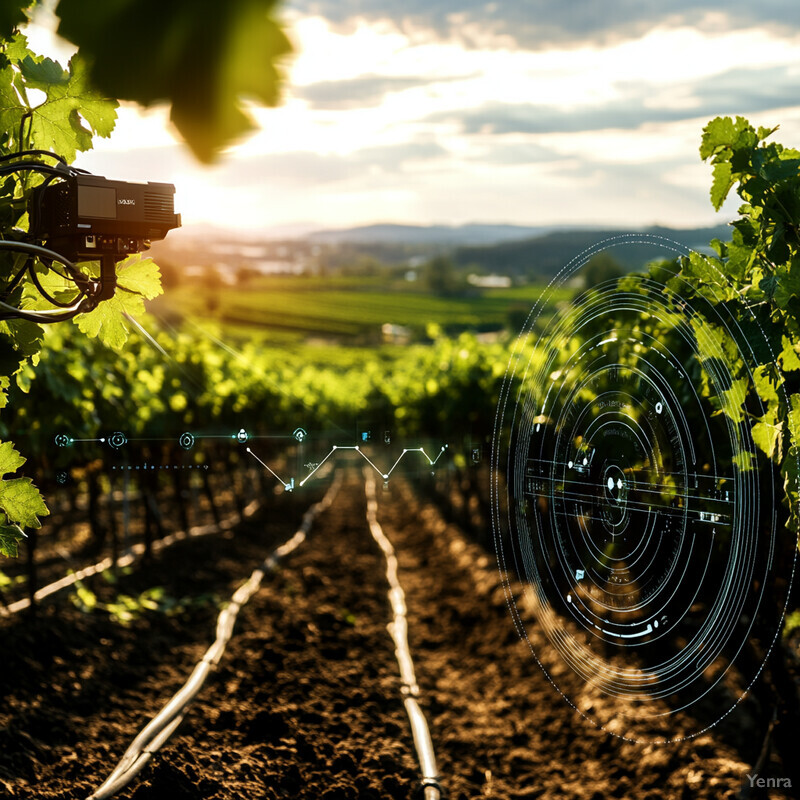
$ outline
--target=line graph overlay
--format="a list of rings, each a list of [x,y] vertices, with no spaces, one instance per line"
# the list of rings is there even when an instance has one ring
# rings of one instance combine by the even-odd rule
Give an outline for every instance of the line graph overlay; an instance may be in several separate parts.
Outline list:
[[[669,272],[664,282],[652,276],[631,276],[590,288],[549,320],[538,320],[549,294],[569,281],[598,249],[592,249],[567,265],[534,307],[514,347],[498,402],[492,453],[492,522],[499,567],[506,587],[515,574],[527,580],[526,599],[567,673],[544,667],[513,594],[506,592],[515,625],[557,690],[591,722],[627,739],[669,741],[669,717],[685,711],[696,715],[697,734],[715,724],[735,708],[761,670],[761,664],[743,666],[739,656],[753,636],[767,654],[779,632],[782,614],[769,607],[778,591],[784,609],[794,572],[794,548],[776,524],[778,467],[754,444],[751,421],[766,413],[754,386],[754,371],[771,351],[754,317],[741,323],[714,295],[693,293]],[[565,673],[578,678],[597,701],[590,708]],[[793,554],[782,564],[775,557],[780,548]]]
[[[422,447],[412,448],[405,448],[389,470],[384,472],[369,458],[359,445],[333,445],[327,455],[318,463],[311,470],[297,485],[302,488],[318,471],[321,467],[339,452],[348,451],[353,451],[359,454],[366,462],[384,481],[388,481],[394,471],[405,457],[411,453],[421,453],[430,467],[435,465],[447,449],[449,445],[442,445],[435,458],[431,458]],[[271,469],[251,448],[247,446],[246,451],[280,482],[288,492],[295,488],[294,477],[288,481],[284,480]]]

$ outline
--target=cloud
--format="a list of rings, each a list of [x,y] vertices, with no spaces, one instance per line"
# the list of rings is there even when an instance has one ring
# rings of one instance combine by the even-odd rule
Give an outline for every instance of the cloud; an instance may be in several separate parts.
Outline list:
[[[656,89],[645,84],[627,83],[618,87],[621,96],[601,104],[584,105],[574,108],[552,105],[489,102],[475,108],[437,113],[428,118],[430,122],[456,124],[466,134],[526,134],[571,133],[612,129],[636,129],[648,123],[667,123],[699,118],[709,119],[718,115],[742,115],[798,105],[797,80],[791,70],[783,67],[771,67],[760,69],[733,69],[698,83],[686,83],[659,90],[681,100],[672,104],[668,97],[660,98]]]
[[[309,151],[297,151],[275,154],[266,154],[248,159],[229,162],[224,171],[224,179],[227,185],[231,184],[244,186],[256,183],[314,187],[342,182],[364,180],[369,177],[381,180],[393,175],[400,176],[426,162],[435,162],[447,156],[447,151],[440,145],[434,142],[410,142],[399,144],[363,148],[348,154],[320,154]]]
[[[636,38],[657,27],[688,25],[716,32],[763,27],[769,28],[784,36],[797,33],[800,28],[796,0],[762,0],[758,4],[748,0],[616,0],[609,2],[594,0],[493,0],[471,0],[454,4],[451,0],[292,0],[290,8],[301,13],[323,16],[334,23],[348,25],[361,18],[371,21],[390,21],[405,29],[422,29],[444,38],[455,38],[469,44],[491,35],[505,37],[521,48],[570,47],[589,44],[607,46],[627,39]]]
[[[345,80],[318,82],[307,86],[295,87],[292,92],[294,96],[307,101],[313,108],[328,110],[347,110],[379,105],[386,94],[426,85],[430,82],[422,77],[401,77],[369,75]]]
[[[348,181],[358,181],[370,176],[383,181],[388,176],[401,176],[427,163],[436,163],[448,156],[448,151],[437,143],[421,141],[363,148],[348,154],[323,154],[312,151],[301,150],[227,159],[217,166],[198,171],[181,146],[144,148],[123,153],[116,151],[91,151],[80,156],[76,165],[95,173],[122,180],[158,180],[180,182],[183,176],[190,173],[202,174],[206,186],[253,188],[262,186],[267,192],[272,187],[311,188]]]

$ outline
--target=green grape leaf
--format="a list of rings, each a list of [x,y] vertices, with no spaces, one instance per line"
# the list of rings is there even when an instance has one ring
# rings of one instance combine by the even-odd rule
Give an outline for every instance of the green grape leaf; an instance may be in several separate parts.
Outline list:
[[[743,407],[747,385],[747,378],[742,378],[733,381],[729,389],[720,392],[718,396],[721,410],[728,418],[737,423],[743,421],[744,417],[744,409]]]
[[[44,334],[43,328],[39,324],[25,320],[7,320],[0,323],[0,334],[6,334],[12,337],[16,347],[24,356],[31,356],[37,354],[41,350]]]
[[[161,294],[163,290],[160,270],[156,263],[150,258],[143,258],[139,253],[122,262],[118,267],[117,272],[118,285],[125,290],[138,294],[147,299],[152,299]]]
[[[91,55],[91,81],[105,94],[148,106],[163,101],[171,103],[171,118],[198,158],[209,163],[222,148],[253,128],[254,122],[241,106],[246,99],[273,106],[279,102],[282,78],[278,61],[292,51],[291,44],[273,14],[277,0],[171,0],[167,3],[155,0],[132,3],[127,0],[108,0],[88,4],[83,0],[61,0],[57,11],[60,17],[59,34],[78,45],[81,51]],[[142,53],[142,42],[147,42],[146,51],[131,69],[130,58],[121,54]]]
[[[718,117],[708,123],[703,130],[700,152],[700,157],[705,160],[714,155],[730,158],[730,155],[721,153],[724,149],[733,147],[739,139],[742,132],[750,128],[749,123],[743,117],[737,116],[735,121],[729,117]]]
[[[783,379],[776,365],[772,363],[768,363],[760,366],[754,370],[754,382],[756,390],[761,400],[768,404],[777,404],[779,400],[778,388],[783,384]]]
[[[766,454],[768,458],[772,459],[776,456],[783,427],[781,423],[776,424],[773,414],[767,413],[752,426],[751,433],[754,443]]]
[[[785,371],[793,371],[800,370],[800,357],[798,357],[798,352],[792,341],[785,336],[782,336],[782,350],[778,357],[778,361],[781,367]]]
[[[702,363],[719,359],[732,364],[738,357],[738,349],[735,342],[724,328],[710,322],[699,316],[693,316],[690,322],[695,334],[697,345],[697,354]]]
[[[773,274],[774,275],[768,275],[759,279],[757,285],[759,290],[768,300],[772,300],[774,297],[779,284],[779,280],[777,276]]]
[[[790,437],[790,441],[792,446],[800,445],[800,395],[794,393],[790,398],[790,410],[787,416],[787,421]]]
[[[15,479],[3,479],[0,483],[0,506],[7,516],[9,520],[17,523],[23,527],[40,528],[41,524],[38,517],[48,515],[49,511],[41,495],[30,478],[17,478]]]
[[[717,238],[711,238],[710,245],[719,258],[726,258],[728,254],[728,250],[730,243],[724,242]]]
[[[47,58],[32,55],[24,49],[25,37],[15,37],[11,59],[19,69],[17,75],[7,66],[8,75],[0,75],[0,129],[9,130],[15,138],[24,116],[30,113],[30,137],[37,147],[52,150],[71,162],[78,152],[91,149],[93,135],[108,137],[115,126],[117,102],[98,93],[89,83],[87,65],[79,53],[72,57],[66,71],[60,64]],[[27,92],[30,88],[42,91],[45,96],[40,104],[27,108]]]
[[[45,91],[51,85],[62,84],[67,85],[70,79],[69,73],[61,65],[47,57],[35,57],[31,55],[27,55],[19,61],[19,68],[27,86],[41,89]]]
[[[732,463],[742,472],[750,471],[757,468],[757,459],[755,458],[755,454],[747,450],[741,450],[732,457]]]
[[[28,359],[38,354],[42,348],[43,331],[41,327],[35,323],[23,320],[8,320],[0,322],[0,375],[8,376],[16,374]]]
[[[76,316],[76,324],[83,333],[92,338],[97,338],[104,344],[116,350],[120,350],[127,341],[129,334],[129,329],[125,322],[125,312],[133,316],[144,313],[144,302],[141,296],[122,292],[118,290],[113,297],[100,303],[93,311]]]
[[[710,190],[710,196],[713,207],[718,211],[721,207],[727,197],[730,190],[734,184],[731,165],[730,161],[718,161],[713,168],[713,175],[712,184]]]
[[[800,297],[800,268],[794,269],[791,267],[780,267],[775,276],[777,283],[774,290],[773,299],[778,308],[785,309],[793,297]]]
[[[145,312],[144,299],[151,299],[161,293],[160,271],[151,259],[144,259],[138,254],[127,259],[117,266],[117,274],[118,286],[114,295],[111,299],[101,302],[95,309],[76,318],[76,322],[80,330],[91,338],[96,337],[104,344],[116,350],[121,349],[128,339],[129,329],[126,323],[126,314],[134,317]]]
[[[759,172],[761,178],[769,184],[773,184],[788,178],[797,178],[800,174],[800,159],[791,158],[785,159],[777,159],[766,162]]]
[[[6,37],[3,43],[3,55],[10,61],[19,61],[29,54],[27,37],[21,33],[17,33],[10,37]],[[28,3],[26,5],[30,6],[32,4]]]
[[[1,442],[0,447],[0,474],[3,478],[0,482],[0,508],[7,516],[9,523],[17,524],[23,527],[40,528],[41,524],[38,517],[48,515],[49,511],[38,490],[33,484],[30,478],[23,478],[5,479],[5,475],[15,472],[25,463],[25,458],[21,456],[11,442]]]
[[[26,459],[20,455],[11,442],[0,442],[0,477],[10,473],[15,472],[24,465]]]
[[[18,545],[25,536],[23,530],[17,525],[0,525],[0,554],[13,558],[18,557]]]
[[[75,55],[69,63],[69,73],[64,73],[65,79],[51,81],[34,78],[26,79],[26,86],[44,91],[47,98],[39,105],[34,107],[30,133],[37,145],[51,149],[69,161],[73,160],[77,152],[92,149],[92,135],[108,137],[114,128],[118,103],[97,93],[89,84],[86,65],[80,55]],[[45,74],[55,76],[54,69]],[[84,121],[89,124],[89,129],[83,126]]]

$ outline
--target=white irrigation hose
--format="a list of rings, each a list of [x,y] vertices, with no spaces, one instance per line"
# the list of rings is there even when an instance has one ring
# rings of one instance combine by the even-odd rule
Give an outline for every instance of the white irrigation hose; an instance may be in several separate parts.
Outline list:
[[[442,795],[432,742],[428,726],[417,700],[420,692],[416,679],[407,637],[407,624],[405,596],[398,579],[396,554],[393,547],[377,520],[377,504],[375,479],[371,472],[365,470],[365,489],[367,500],[367,521],[372,535],[386,557],[386,576],[390,587],[389,596],[394,619],[387,627],[395,645],[395,652],[400,672],[404,703],[409,719],[422,777],[424,800],[440,800]]]
[[[260,506],[259,501],[253,501],[245,508],[241,517],[238,512],[223,520],[218,525],[213,523],[201,526],[195,526],[186,531],[177,531],[153,542],[151,546],[154,552],[158,552],[181,540],[203,536],[231,529],[237,524],[256,513]],[[114,561],[108,557],[101,561],[62,578],[37,590],[34,596],[35,600],[39,601],[76,583],[94,575],[104,572],[112,567]],[[132,546],[129,552],[117,559],[116,566],[122,568],[129,566],[145,553],[145,547],[142,542]],[[30,607],[30,598],[24,598],[0,608],[0,614],[8,616]]]
[[[116,767],[101,786],[91,794],[87,800],[103,800],[112,796],[126,786],[148,761],[151,755],[165,743],[183,719],[191,702],[198,693],[212,668],[217,665],[232,634],[235,621],[239,611],[258,590],[265,575],[274,572],[281,561],[298,547],[305,539],[316,516],[330,506],[341,485],[341,480],[337,477],[321,501],[311,506],[306,512],[299,528],[292,537],[274,550],[238,589],[233,595],[230,603],[218,616],[215,640],[195,667],[185,684],[135,738]]]

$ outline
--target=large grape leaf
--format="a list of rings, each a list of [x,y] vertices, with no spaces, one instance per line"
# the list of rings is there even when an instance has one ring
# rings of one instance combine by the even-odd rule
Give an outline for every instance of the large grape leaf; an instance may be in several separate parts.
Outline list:
[[[10,442],[1,442],[0,448],[0,508],[6,514],[8,525],[0,525],[0,551],[9,554],[8,549],[14,549],[14,526],[37,528],[42,527],[38,517],[48,515],[49,511],[42,497],[30,478],[20,478],[6,479],[5,475],[15,472],[26,462]]]
[[[152,299],[162,293],[162,286],[160,269],[152,259],[144,258],[139,254],[135,254],[124,261],[118,266],[117,277],[118,285],[124,291],[137,293],[147,299]]]
[[[8,557],[16,558],[18,555],[18,548],[19,542],[26,536],[18,525],[0,525],[0,553]]]
[[[52,150],[68,161],[74,160],[77,152],[91,149],[93,135],[108,137],[115,126],[117,102],[98,93],[89,83],[87,65],[79,53],[70,60],[67,70],[51,59],[30,54],[25,49],[25,37],[16,36],[5,54],[16,69],[7,66],[0,78],[0,127],[16,137],[23,117],[30,114],[30,137],[37,147]],[[40,103],[29,107],[27,89],[41,90],[45,96]]]
[[[26,459],[20,455],[11,442],[0,442],[0,477],[18,470],[25,463]]]
[[[712,182],[710,190],[710,196],[712,204],[717,211],[720,209],[734,183],[730,161],[720,161],[714,165]]]
[[[276,0],[105,0],[61,0],[56,11],[60,18],[58,33],[78,45],[81,51],[91,56],[91,80],[102,92],[121,99],[132,100],[147,106],[161,102],[172,103],[171,118],[198,158],[210,162],[219,150],[255,126],[241,104],[248,98],[272,107],[279,102],[282,77],[277,62],[293,49],[274,15]]]
[[[775,420],[774,415],[768,413],[758,420],[752,427],[751,432],[754,443],[771,459],[775,458],[778,454],[780,438],[782,434],[782,423],[775,424]]]
[[[47,98],[32,110],[31,133],[38,145],[51,149],[69,161],[75,158],[76,152],[91,149],[93,135],[108,137],[115,126],[117,102],[101,95],[89,85],[86,62],[77,54],[69,61],[69,71],[62,70],[61,80],[56,78],[56,69],[41,70],[29,56],[22,63],[21,70],[27,87],[44,91]],[[43,59],[43,64],[51,60]],[[49,64],[57,66],[54,61]]]
[[[120,263],[117,268],[117,278],[118,284],[114,297],[102,302],[93,311],[77,316],[76,321],[79,329],[88,336],[98,338],[106,345],[118,350],[124,345],[128,338],[129,330],[126,324],[126,314],[134,317],[145,312],[144,299],[151,299],[160,294],[162,290],[159,269],[152,259],[144,258],[137,254]]]
[[[0,483],[0,506],[10,520],[17,523],[23,527],[38,528],[42,526],[38,517],[48,515],[49,511],[41,495],[30,478],[19,478],[15,479],[3,479]]]
[[[729,117],[718,117],[708,123],[703,130],[700,151],[701,158],[705,160],[713,156],[723,159],[729,159],[731,154],[724,152],[739,142],[742,135],[751,128],[747,120],[738,115],[735,120]]]

